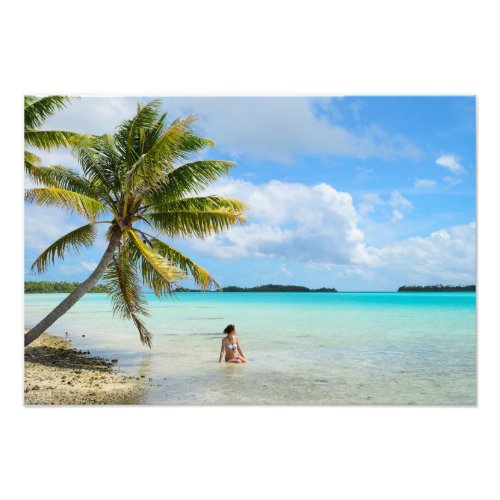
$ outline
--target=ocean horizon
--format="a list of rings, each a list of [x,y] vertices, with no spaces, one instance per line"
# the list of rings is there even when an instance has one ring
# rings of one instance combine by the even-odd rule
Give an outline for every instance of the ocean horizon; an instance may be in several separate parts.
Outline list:
[[[153,336],[153,349],[142,346],[133,325],[112,316],[110,299],[104,294],[88,294],[50,328],[49,333],[69,338],[76,348],[117,361],[115,366],[126,375],[146,379],[149,384],[139,404],[248,404],[344,405],[365,404],[476,405],[476,292],[379,292],[234,292],[212,293],[186,292],[160,300],[153,294],[146,294],[150,316],[145,321]],[[229,323],[236,324],[241,346],[250,363],[244,366],[218,362],[223,329]],[[64,298],[66,294],[25,294],[25,326],[33,326]]]

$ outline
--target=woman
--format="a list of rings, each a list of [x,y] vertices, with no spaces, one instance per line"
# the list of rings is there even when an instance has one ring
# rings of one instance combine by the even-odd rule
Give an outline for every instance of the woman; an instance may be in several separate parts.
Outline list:
[[[224,330],[226,336],[222,341],[219,363],[221,362],[225,353],[225,361],[228,362],[240,364],[243,363],[247,363],[247,360],[244,356],[240,346],[238,338],[236,334],[236,329],[234,325],[230,324]]]

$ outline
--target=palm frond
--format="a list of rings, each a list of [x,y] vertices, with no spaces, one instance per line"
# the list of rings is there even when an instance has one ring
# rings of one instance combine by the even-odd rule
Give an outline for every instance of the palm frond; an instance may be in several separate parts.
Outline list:
[[[190,198],[166,204],[164,211],[144,214],[143,219],[160,232],[171,237],[193,237],[204,238],[210,235],[219,233],[238,223],[242,224],[246,221],[243,212],[245,205],[241,202],[233,199],[213,196],[208,197]]]
[[[221,209],[209,211],[178,211],[157,213],[151,214],[144,218],[161,233],[173,238],[178,237],[196,237],[202,239],[214,234],[217,234],[227,229],[239,221],[238,216],[232,211],[228,209]]]
[[[136,162],[138,158],[144,151],[142,146],[145,134],[150,130],[158,127],[158,123],[159,109],[161,105],[161,100],[154,100],[146,104],[138,103],[136,115],[132,119],[123,121],[116,131],[115,136],[117,149],[124,161],[124,164],[129,166]]]
[[[38,165],[42,161],[40,157],[33,153],[25,150],[24,154],[25,164],[28,163],[34,165]]]
[[[36,166],[26,173],[33,181],[41,185],[49,187],[57,187],[79,193],[96,199],[99,195],[98,191],[92,186],[90,182],[75,171],[71,169],[59,166]]]
[[[183,279],[187,277],[185,272],[170,263],[164,258],[146,245],[137,235],[132,229],[127,232],[131,236],[131,240],[139,251],[144,259],[146,259],[151,265],[165,280],[172,281]]]
[[[138,315],[150,316],[146,308],[147,303],[141,290],[140,284],[139,280],[134,262],[128,256],[126,250],[122,246],[122,250],[115,255],[112,262],[108,267],[103,277],[109,291],[108,293],[111,298],[113,313],[124,319],[131,319],[137,327],[140,337],[142,343],[151,347],[152,343],[152,335]]]
[[[148,238],[148,242],[156,252],[178,267],[186,272],[189,272],[197,285],[203,290],[208,290],[212,287],[220,291],[220,286],[207,270],[195,263],[194,261],[178,250],[151,235],[140,231],[145,236]]]
[[[34,188],[25,190],[25,199],[38,205],[43,206],[57,206],[65,208],[74,213],[78,213],[88,219],[89,221],[94,222],[97,216],[106,211],[106,206],[99,201],[88,196],[72,191],[54,187],[48,187],[44,188]]]
[[[145,199],[150,203],[156,206],[160,206],[169,201],[179,199],[190,193],[197,194],[201,192],[208,186],[222,176],[227,175],[236,164],[235,162],[219,160],[204,160],[185,164],[170,172],[152,186],[149,193],[145,193]]]
[[[41,162],[41,158],[34,154],[28,151],[24,151],[24,160],[25,174],[26,174],[31,177],[35,175],[36,175],[36,169],[38,168],[38,164]]]
[[[72,132],[59,130],[32,130],[26,129],[24,135],[25,143],[33,147],[48,151],[55,148],[69,147],[80,139],[83,135]]]
[[[59,96],[55,95],[53,96],[40,97],[34,96],[25,96],[24,103],[24,107],[25,127],[29,129],[39,128],[49,116],[53,115],[57,110],[61,110],[65,108],[69,102],[76,98],[69,96]]]
[[[34,262],[31,267],[32,270],[36,269],[37,273],[45,272],[49,265],[54,263],[56,258],[63,260],[66,252],[73,252],[78,253],[81,247],[90,248],[93,244],[95,240],[97,232],[93,224],[89,224],[78,228],[66,234],[50,245],[45,251],[40,254]]]
[[[165,203],[161,208],[165,211],[173,211],[178,210],[182,211],[187,210],[203,211],[207,210],[230,209],[237,213],[242,217],[244,217],[244,211],[248,208],[245,203],[233,198],[225,197],[214,195],[207,195],[209,196],[189,197]]]
[[[186,137],[192,130],[192,124],[195,119],[192,115],[177,121],[165,128],[160,122],[156,128],[146,131],[140,138],[140,149],[141,153],[134,161],[127,170],[126,177],[126,188],[130,189],[136,184],[138,179],[149,179],[157,173],[168,170],[173,161],[182,157],[186,154],[183,150],[186,142]]]
[[[118,199],[121,186],[116,172],[117,168],[116,164],[118,160],[116,151],[114,149],[114,142],[112,136],[106,134],[102,136],[95,136],[87,137],[73,145],[73,149],[83,170],[84,176],[89,179],[93,186],[100,187],[99,191],[107,192],[106,200],[112,205],[115,201],[113,197]]]

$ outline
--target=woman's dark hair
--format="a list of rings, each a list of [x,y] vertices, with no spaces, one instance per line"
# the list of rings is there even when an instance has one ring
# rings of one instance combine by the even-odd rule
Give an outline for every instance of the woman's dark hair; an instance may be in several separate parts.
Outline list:
[[[235,330],[235,326],[233,324],[229,324],[224,330],[223,333],[227,334],[228,335]]]

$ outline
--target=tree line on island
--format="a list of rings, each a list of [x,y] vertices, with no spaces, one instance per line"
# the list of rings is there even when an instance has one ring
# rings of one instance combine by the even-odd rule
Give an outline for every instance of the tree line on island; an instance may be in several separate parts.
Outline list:
[[[316,289],[312,289],[304,286],[267,284],[262,286],[249,287],[229,286],[221,288],[221,291],[228,292],[301,292],[324,293],[336,293],[337,289],[324,287]],[[79,287],[79,282],[24,281],[24,293],[71,293]],[[411,285],[401,286],[397,292],[476,292],[476,285],[462,285],[454,286],[437,284],[427,286]],[[109,288],[102,284],[98,284],[90,289],[88,293],[109,293]],[[175,292],[200,292],[200,289],[193,289],[178,287]]]
[[[311,289],[303,286],[287,285],[277,285],[270,284],[247,288],[235,286],[222,287],[221,290],[227,292],[308,292],[331,293],[338,291],[334,288],[327,288]],[[38,281],[25,281],[24,286],[24,293],[71,293],[79,286],[79,282],[60,282]],[[108,293],[109,289],[104,285],[98,284],[90,289],[88,293]],[[180,287],[175,292],[200,292],[200,289],[191,289]]]
[[[324,287],[317,289],[311,289],[307,287],[303,286],[289,285],[280,285],[269,284],[253,287],[244,287],[234,286],[222,287],[222,291],[227,292],[302,292],[331,293],[335,293],[338,291],[334,288],[328,288]],[[185,290],[188,291],[199,291],[197,290]]]
[[[81,284],[77,282],[65,282],[35,281],[24,281],[24,292],[28,294],[31,293],[72,293]],[[97,284],[89,290],[89,293],[108,293],[108,289],[105,285]]]
[[[403,286],[398,289],[398,292],[476,292],[476,285],[462,285],[454,286],[438,284],[439,285],[421,286],[412,285],[408,286]]]

